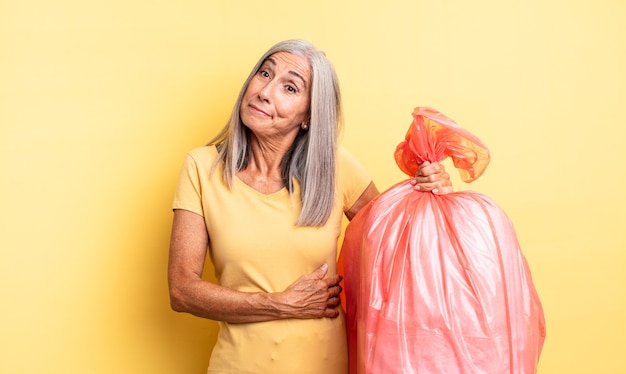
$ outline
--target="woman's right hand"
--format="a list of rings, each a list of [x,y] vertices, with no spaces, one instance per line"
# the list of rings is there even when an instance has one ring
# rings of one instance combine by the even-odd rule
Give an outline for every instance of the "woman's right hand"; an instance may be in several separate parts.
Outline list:
[[[285,314],[284,318],[297,318],[301,319],[326,317],[329,318],[335,318],[339,316],[340,299],[339,296],[342,291],[342,287],[338,284],[343,278],[339,275],[333,275],[325,278],[328,271],[328,265],[324,264],[312,272],[302,276],[282,292],[274,294],[273,293]]]

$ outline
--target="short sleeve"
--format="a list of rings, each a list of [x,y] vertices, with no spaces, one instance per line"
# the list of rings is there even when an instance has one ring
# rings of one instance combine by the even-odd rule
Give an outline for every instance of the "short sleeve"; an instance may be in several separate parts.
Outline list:
[[[339,190],[343,203],[343,210],[348,211],[360,197],[372,181],[371,176],[358,160],[344,148],[340,146],[338,150],[337,162],[338,182]]]
[[[201,187],[198,164],[191,154],[187,154],[184,160],[180,173],[178,183],[173,202],[173,209],[184,209],[198,214],[203,216],[201,192]]]

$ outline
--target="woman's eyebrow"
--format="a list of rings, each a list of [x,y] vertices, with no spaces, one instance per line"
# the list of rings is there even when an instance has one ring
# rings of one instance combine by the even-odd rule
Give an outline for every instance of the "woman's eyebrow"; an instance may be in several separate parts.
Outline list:
[[[288,73],[300,79],[305,88],[307,87],[307,82],[305,78],[299,73],[298,72],[293,70],[289,70]],[[271,57],[269,57],[266,59],[266,63],[267,62],[274,66],[276,65],[276,61]]]
[[[303,76],[302,75],[295,71],[291,71],[290,69],[289,73],[295,76],[301,80],[304,87],[305,88],[307,87],[307,83]]]

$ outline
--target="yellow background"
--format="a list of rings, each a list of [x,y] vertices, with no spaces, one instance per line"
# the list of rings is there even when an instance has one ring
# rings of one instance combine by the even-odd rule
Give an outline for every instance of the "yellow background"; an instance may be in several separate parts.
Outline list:
[[[335,62],[342,86],[347,122],[342,142],[369,168],[381,190],[404,178],[393,162],[392,153],[408,127],[414,106],[427,105],[439,110],[482,139],[492,150],[492,162],[482,179],[468,186],[460,182],[451,164],[446,163],[458,190],[471,188],[489,195],[504,208],[514,223],[546,312],[548,334],[539,368],[539,373],[626,373],[626,174],[623,169],[626,158],[626,3],[620,0],[434,1],[296,1],[28,0],[0,1],[0,192],[3,210],[0,220],[0,373],[204,373],[215,332],[215,323],[169,311],[166,270],[172,196],[184,152],[209,140],[224,123],[241,84],[258,57],[274,42],[293,37],[309,38]]]

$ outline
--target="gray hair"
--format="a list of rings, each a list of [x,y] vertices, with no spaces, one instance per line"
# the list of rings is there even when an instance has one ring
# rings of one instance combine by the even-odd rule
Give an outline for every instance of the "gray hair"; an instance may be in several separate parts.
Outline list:
[[[334,68],[323,52],[317,49],[307,40],[293,39],[277,43],[266,52],[255,65],[240,91],[227,125],[208,144],[218,146],[219,152],[214,168],[221,161],[224,165],[223,180],[230,188],[236,172],[246,168],[249,160],[250,148],[248,130],[241,120],[240,111],[242,100],[251,80],[269,56],[279,52],[286,52],[307,57],[311,68],[311,86],[310,119],[308,132],[301,129],[282,161],[282,179],[290,194],[293,194],[293,178],[297,179],[301,186],[302,209],[296,222],[296,226],[323,226],[329,218],[335,203],[336,187],[336,155],[338,134],[342,125],[342,114],[339,84]]]

